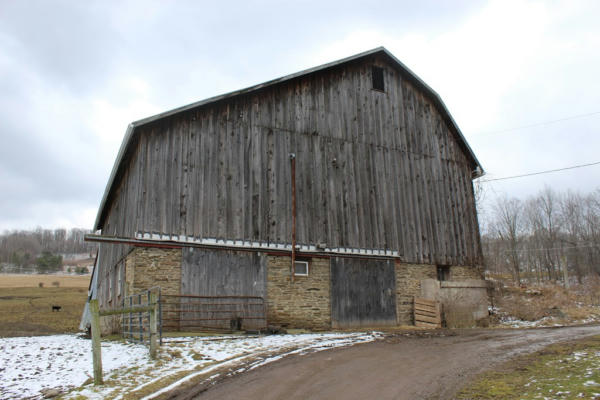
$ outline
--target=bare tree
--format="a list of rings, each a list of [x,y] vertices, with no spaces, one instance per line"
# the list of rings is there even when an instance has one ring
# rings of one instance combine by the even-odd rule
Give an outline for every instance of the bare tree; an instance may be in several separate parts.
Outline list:
[[[581,195],[568,191],[565,196],[561,199],[560,206],[560,210],[562,225],[564,231],[563,240],[567,245],[567,264],[562,267],[567,268],[570,263],[576,275],[578,282],[582,284],[583,273],[580,261],[580,252],[579,246],[581,243],[583,222],[584,202]]]
[[[523,203],[515,199],[501,198],[495,203],[492,214],[487,214],[486,231],[482,231],[482,245],[487,269],[496,273],[510,271],[516,281],[521,281],[525,273],[539,282],[546,280],[564,280],[567,285],[568,271],[574,273],[580,283],[590,274],[600,274],[600,189],[586,195],[570,192],[562,194],[546,187],[535,196],[530,197]]]
[[[523,206],[520,200],[513,198],[509,199],[505,197],[498,198],[494,208],[496,219],[496,228],[499,238],[507,244],[507,248],[508,258],[512,267],[512,273],[516,284],[520,284],[521,280],[520,270],[519,247],[523,225]]]

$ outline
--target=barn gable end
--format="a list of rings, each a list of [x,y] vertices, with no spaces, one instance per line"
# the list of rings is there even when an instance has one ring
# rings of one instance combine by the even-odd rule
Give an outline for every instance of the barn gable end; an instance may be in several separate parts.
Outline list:
[[[471,178],[483,170],[438,95],[382,47],[330,64],[176,110],[130,124],[98,214],[96,226],[106,236],[133,239],[158,238],[208,246],[221,243],[243,244],[260,252],[266,247],[290,249],[292,226],[292,192],[290,154],[296,155],[297,242],[305,252],[317,253],[329,262],[330,257],[374,254],[392,266],[381,269],[398,276],[397,264],[472,266],[473,277],[480,276],[474,267],[481,262],[480,240]],[[126,244],[101,244],[103,277],[112,276],[132,249]],[[394,282],[389,299],[399,304],[405,297]],[[393,310],[393,319],[399,321],[406,309],[387,306],[380,309]],[[331,301],[326,303],[329,309],[338,303]]]

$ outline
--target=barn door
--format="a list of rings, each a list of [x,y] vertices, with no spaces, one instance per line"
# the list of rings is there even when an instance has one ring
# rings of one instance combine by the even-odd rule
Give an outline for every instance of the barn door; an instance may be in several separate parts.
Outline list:
[[[219,251],[188,248],[183,250],[182,271],[181,279],[180,322],[181,327],[207,327],[239,329],[262,329],[266,324],[265,296],[266,292],[266,270],[264,258],[253,252]]]
[[[386,260],[370,260],[343,258],[331,258],[331,306],[332,324],[334,328],[386,325],[396,325],[396,304],[394,262]]]
[[[215,250],[207,250],[195,248],[185,248],[183,252],[182,272],[181,293],[185,295],[216,296],[257,296],[264,297],[266,292],[266,271],[258,253]]]

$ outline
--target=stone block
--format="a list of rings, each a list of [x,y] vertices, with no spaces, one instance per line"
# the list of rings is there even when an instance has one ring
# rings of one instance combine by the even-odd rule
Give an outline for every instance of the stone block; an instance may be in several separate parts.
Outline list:
[[[312,258],[309,262],[309,276],[295,276],[293,283],[291,277],[291,257],[269,256],[267,262],[267,316],[269,324],[281,326],[288,328],[305,328],[319,330],[331,328],[330,283],[330,263],[328,258]]]

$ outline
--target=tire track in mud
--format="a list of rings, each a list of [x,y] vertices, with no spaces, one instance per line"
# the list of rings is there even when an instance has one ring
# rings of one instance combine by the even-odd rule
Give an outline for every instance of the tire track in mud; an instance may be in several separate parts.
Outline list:
[[[453,395],[472,378],[479,373],[518,355],[535,352],[553,343],[572,340],[600,334],[600,325],[587,326],[507,330],[470,330],[388,334],[383,339],[376,342],[300,356],[291,356],[242,374],[237,375],[205,388],[195,388],[187,393],[180,393],[170,398],[206,400],[232,398],[237,400],[250,399],[364,399],[368,398],[387,399],[452,399]]]

